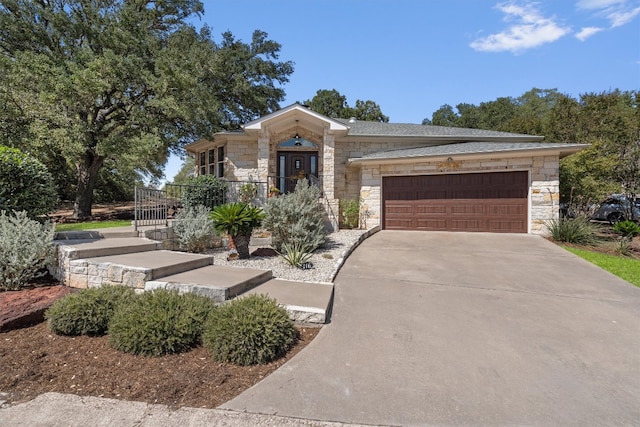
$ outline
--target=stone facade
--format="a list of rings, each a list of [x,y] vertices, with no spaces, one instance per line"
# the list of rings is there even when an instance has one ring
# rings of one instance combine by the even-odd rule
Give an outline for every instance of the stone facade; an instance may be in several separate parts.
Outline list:
[[[552,144],[548,147],[529,147],[521,151],[518,143],[541,144],[543,137],[470,129],[430,127],[406,124],[373,125],[369,122],[341,121],[331,119],[299,105],[293,105],[247,124],[242,132],[217,134],[215,141],[199,141],[186,148],[195,154],[225,145],[225,177],[229,180],[258,180],[272,186],[278,171],[278,151],[313,151],[318,153],[318,172],[323,192],[323,204],[328,218],[339,216],[339,200],[363,200],[363,212],[360,227],[368,228],[380,225],[382,200],[381,187],[383,176],[404,175],[419,175],[517,170],[529,172],[529,233],[544,234],[546,221],[558,218],[559,190],[559,159],[583,148],[567,148],[568,144]],[[455,157],[461,163],[455,170],[441,168],[446,157],[387,158],[376,163],[372,161],[353,161],[374,153],[403,149],[435,147],[450,143],[468,143],[503,143],[516,150],[497,149],[490,151],[466,152]],[[291,140],[293,134],[313,143],[316,147],[287,145],[281,148],[282,143]]]
[[[479,172],[528,170],[530,179],[529,196],[529,232],[535,234],[546,234],[545,223],[550,220],[557,219],[559,214],[559,162],[557,156],[537,156],[531,157],[473,159],[462,161],[456,171],[441,169],[441,161],[416,160],[410,163],[378,164],[368,164],[360,167],[361,185],[360,195],[368,212],[369,225],[380,225],[382,205],[381,185],[383,176],[416,175],[432,175],[444,173],[468,173]]]

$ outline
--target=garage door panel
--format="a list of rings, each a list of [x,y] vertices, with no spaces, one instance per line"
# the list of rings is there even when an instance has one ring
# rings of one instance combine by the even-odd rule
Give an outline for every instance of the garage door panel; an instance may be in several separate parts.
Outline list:
[[[459,174],[405,177],[384,177],[383,183],[384,228],[393,229],[511,232],[527,232],[528,180],[528,172],[490,172],[474,174]]]

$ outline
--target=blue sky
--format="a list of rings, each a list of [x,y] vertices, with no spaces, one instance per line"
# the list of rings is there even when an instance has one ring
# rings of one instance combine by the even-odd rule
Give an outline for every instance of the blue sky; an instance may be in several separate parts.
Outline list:
[[[477,104],[504,96],[518,96],[534,87],[545,89],[557,88],[561,92],[576,97],[585,92],[600,92],[613,89],[640,90],[640,0],[549,0],[525,1],[452,0],[204,0],[205,13],[194,25],[210,25],[215,41],[220,41],[222,32],[229,30],[239,39],[249,43],[255,28],[267,32],[270,39],[282,44],[280,59],[295,62],[294,72],[284,86],[287,96],[281,106],[311,99],[319,89],[335,89],[346,97],[350,106],[358,99],[375,101],[393,123],[419,123],[444,104],[455,105],[462,102]],[[180,160],[172,157],[164,174],[170,180],[180,168]]]

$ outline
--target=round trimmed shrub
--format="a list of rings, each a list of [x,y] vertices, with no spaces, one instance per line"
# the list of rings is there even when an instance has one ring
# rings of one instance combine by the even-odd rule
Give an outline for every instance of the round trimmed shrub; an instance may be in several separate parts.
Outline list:
[[[137,355],[156,356],[183,352],[200,343],[203,326],[209,314],[216,311],[214,302],[205,296],[189,293],[181,294],[177,291],[171,291],[163,289],[158,289],[138,295],[129,303],[120,307],[114,314],[109,325],[108,333],[110,345],[117,350]]]
[[[214,359],[223,362],[229,362],[240,365],[264,364],[283,356],[295,343],[298,336],[296,328],[285,309],[277,304],[275,300],[263,295],[251,295],[246,297],[241,297],[219,307],[209,318],[205,326],[202,338],[204,346],[210,350]]]
[[[54,210],[58,201],[57,192],[51,175],[44,164],[34,157],[14,148],[0,146],[0,210],[13,211],[26,211],[30,218],[35,218],[39,216],[48,214]]]
[[[84,289],[58,300],[44,313],[51,331],[59,335],[67,335],[72,336],[83,335],[98,336],[106,333],[110,319],[118,307],[136,297],[133,289],[122,286],[102,286],[104,287]]]

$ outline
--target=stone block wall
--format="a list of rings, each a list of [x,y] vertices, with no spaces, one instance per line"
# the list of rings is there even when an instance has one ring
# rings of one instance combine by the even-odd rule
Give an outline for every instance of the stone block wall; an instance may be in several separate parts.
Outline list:
[[[160,228],[149,230],[145,230],[143,233],[145,238],[156,241],[161,242],[161,249],[168,250],[179,250],[178,243],[174,231],[172,227],[167,227],[165,228]]]
[[[143,290],[146,282],[151,279],[152,273],[151,269],[127,266],[110,263],[100,263],[82,259],[70,261],[70,265],[68,286],[76,288],[91,288],[112,285],[120,285],[130,287],[136,289]]]

